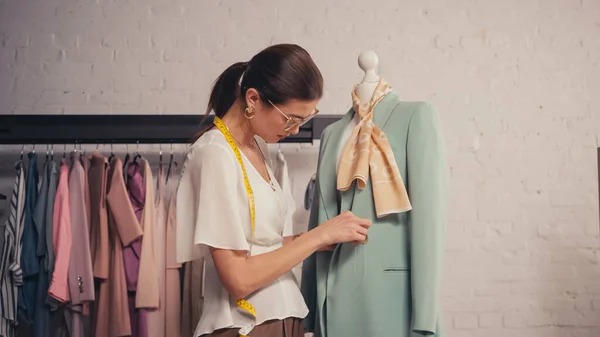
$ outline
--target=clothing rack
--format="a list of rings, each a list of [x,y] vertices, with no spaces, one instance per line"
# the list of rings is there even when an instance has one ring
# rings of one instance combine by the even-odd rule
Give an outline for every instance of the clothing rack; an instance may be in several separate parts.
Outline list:
[[[213,114],[203,122],[204,115],[131,115],[0,115],[0,144],[128,144],[143,143],[148,144],[171,143],[189,143],[191,138],[199,131],[212,124],[214,118]],[[342,115],[318,115],[301,127],[298,135],[292,135],[281,141],[283,143],[310,143],[320,138],[322,131],[330,124],[340,119]]]

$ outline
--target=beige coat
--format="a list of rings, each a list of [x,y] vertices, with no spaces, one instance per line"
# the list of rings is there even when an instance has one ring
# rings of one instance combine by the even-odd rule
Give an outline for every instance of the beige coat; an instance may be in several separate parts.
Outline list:
[[[164,184],[164,180],[162,168],[159,168],[157,178],[155,213],[156,214],[154,232],[154,252],[159,290],[159,307],[157,310],[149,311],[147,315],[148,329],[148,337],[163,337],[168,336],[165,329],[166,311],[165,307],[166,277],[166,254],[165,250],[166,244],[166,210],[163,196]]]
[[[181,337],[181,287],[179,270],[183,265],[177,262],[176,255],[175,239],[176,235],[175,202],[175,197],[176,179],[172,178],[169,182],[168,189],[169,199],[167,209],[166,236],[166,303],[165,307],[166,311],[166,329],[169,337]]]
[[[144,233],[141,252],[139,274],[136,295],[136,308],[142,308],[155,309],[159,307],[159,289],[154,249],[154,230],[156,218],[154,186],[151,168],[147,160],[143,160],[142,166],[144,170],[143,173],[145,185],[145,202],[140,225]]]
[[[108,168],[107,158],[96,152],[91,155],[90,161],[91,161],[88,171],[88,181],[90,200],[90,243],[94,277],[103,280],[108,278],[109,271],[110,249],[108,227],[106,197],[106,192]]]
[[[97,304],[97,314],[95,328],[95,337],[110,337],[127,336],[131,334],[131,329],[127,296],[127,290],[123,260],[123,248],[142,235],[142,229],[139,224],[132,208],[123,178],[122,161],[118,158],[114,158],[110,164],[108,175],[107,195],[106,196],[108,212],[108,235],[110,251],[108,278],[101,284],[99,298]]]

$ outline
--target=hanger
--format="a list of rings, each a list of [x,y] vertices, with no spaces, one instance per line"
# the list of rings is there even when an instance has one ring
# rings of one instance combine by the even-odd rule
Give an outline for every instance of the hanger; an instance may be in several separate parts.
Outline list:
[[[113,149],[113,145],[112,142],[110,146],[111,150],[111,153],[108,159],[109,164],[110,163],[114,157],[115,155]]]
[[[158,166],[160,171],[162,171],[162,144],[159,144],[159,166]]]
[[[172,165],[174,164],[176,168],[178,164],[177,163],[174,159],[173,151],[172,146],[173,148],[173,144],[171,142],[171,150],[169,162],[168,168],[167,170],[165,183],[167,183],[172,171]]]
[[[24,152],[25,145],[23,145],[21,151],[20,155],[20,159],[21,161],[23,160]]]
[[[54,159],[53,154],[54,156],[53,144],[51,144],[51,148],[50,159],[52,162]]]
[[[125,144],[126,148],[126,154],[125,158],[123,162],[123,169],[124,171],[130,158],[130,156],[128,148],[128,144]]]
[[[46,160],[46,164],[49,160],[49,149],[50,145],[48,144],[47,143],[46,158],[45,156]]]
[[[137,159],[142,157],[141,156],[141,155],[139,151],[139,141],[135,142],[137,143],[136,149],[136,153],[133,160],[134,163],[137,163]]]
[[[80,158],[85,156],[85,152],[82,146],[82,143],[79,143],[80,161],[83,158]]]

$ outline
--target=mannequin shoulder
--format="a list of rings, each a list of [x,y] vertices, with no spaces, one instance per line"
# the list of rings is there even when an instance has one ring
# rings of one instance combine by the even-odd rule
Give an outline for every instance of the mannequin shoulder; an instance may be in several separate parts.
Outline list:
[[[321,140],[325,139],[335,130],[341,129],[347,126],[348,122],[351,120],[354,113],[354,111],[351,107],[345,114],[340,114],[341,118],[325,127],[321,135]]]
[[[419,118],[436,118],[437,112],[435,108],[431,102],[421,101],[398,101],[398,103],[395,107],[393,113],[394,117],[398,117],[412,119],[416,117]]]

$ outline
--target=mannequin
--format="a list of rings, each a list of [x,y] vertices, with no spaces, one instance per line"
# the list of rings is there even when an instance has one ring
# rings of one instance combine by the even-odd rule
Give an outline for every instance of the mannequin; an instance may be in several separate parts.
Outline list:
[[[446,155],[443,137],[437,114],[432,105],[426,102],[403,101],[388,83],[376,73],[379,59],[375,52],[368,50],[359,54],[358,65],[365,73],[361,82],[355,86],[352,96],[352,108],[338,121],[328,126],[322,133],[315,186],[308,227],[309,230],[347,210],[362,218],[367,218],[372,221],[367,240],[361,244],[339,244],[331,251],[318,251],[303,263],[301,287],[309,312],[304,323],[307,332],[312,332],[315,337],[362,337],[366,336],[433,337],[446,337],[441,325],[441,276],[445,239],[446,197]]]
[[[375,89],[380,79],[379,75],[376,74],[376,70],[378,66],[379,60],[377,54],[373,51],[368,50],[363,52],[359,55],[358,62],[359,67],[365,72],[365,74],[360,84],[356,87],[357,94],[361,102],[368,102],[372,96]]]
[[[361,82],[356,87],[356,93],[362,105],[369,102],[375,90],[381,79],[381,78],[376,72],[379,63],[379,59],[376,53],[370,50],[361,52],[358,58],[358,65],[365,73]],[[357,126],[360,121],[360,117],[359,114],[354,114],[351,121],[347,125],[344,131],[337,155],[338,159],[338,165],[342,155],[343,149],[350,137],[353,129]]]

